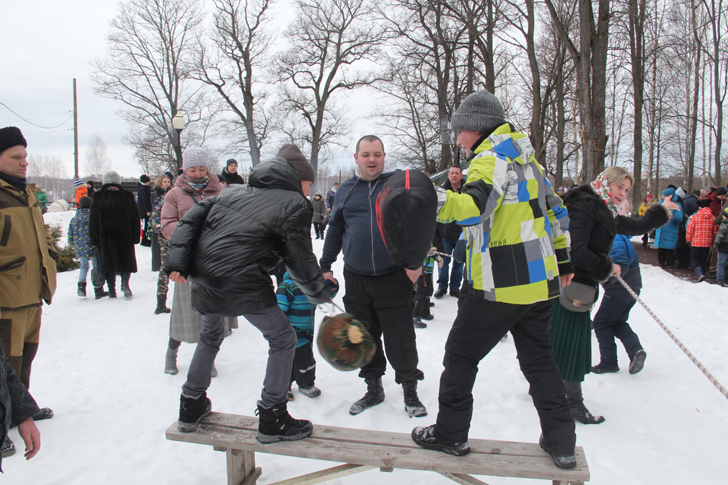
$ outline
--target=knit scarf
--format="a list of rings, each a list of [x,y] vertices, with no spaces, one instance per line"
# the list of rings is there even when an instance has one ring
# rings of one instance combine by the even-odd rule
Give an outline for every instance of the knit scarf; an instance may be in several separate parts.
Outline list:
[[[8,183],[17,189],[21,191],[25,191],[27,184],[27,179],[25,178],[18,179],[5,174],[0,172],[0,178]]]
[[[602,171],[590,185],[596,194],[603,200],[615,218],[619,215],[620,207],[612,200],[611,193],[609,191],[608,182]]]
[[[206,177],[195,179],[185,176],[188,183],[195,191],[200,191],[204,189],[208,184],[210,180],[211,175],[209,172]]]

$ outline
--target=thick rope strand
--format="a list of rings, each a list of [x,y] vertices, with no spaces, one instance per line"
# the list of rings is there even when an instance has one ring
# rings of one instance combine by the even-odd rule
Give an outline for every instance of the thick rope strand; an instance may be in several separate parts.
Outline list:
[[[679,347],[704,374],[727,399],[728,397],[728,391],[699,361],[680,341],[663,323],[627,284],[620,275],[614,275],[624,287],[643,307],[672,339]]]

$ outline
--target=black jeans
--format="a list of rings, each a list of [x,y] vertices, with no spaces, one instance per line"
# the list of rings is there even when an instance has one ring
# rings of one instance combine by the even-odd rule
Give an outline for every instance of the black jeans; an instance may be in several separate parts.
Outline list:
[[[380,276],[363,275],[344,269],[345,286],[346,290],[343,299],[346,311],[362,322],[366,322],[369,332],[378,347],[370,363],[361,368],[359,376],[366,379],[377,379],[385,374],[387,359],[395,371],[395,382],[400,383],[412,380],[423,380],[424,374],[417,368],[418,360],[415,331],[412,321],[412,300],[413,284],[403,269]],[[386,350],[386,358],[382,343],[382,336]]]
[[[618,367],[617,346],[615,342],[615,337],[620,339],[628,355],[632,359],[635,353],[643,348],[637,335],[628,324],[629,314],[636,301],[620,283],[613,283],[611,279],[604,287],[605,292],[600,306],[593,320],[592,325],[599,343],[600,357],[600,367]],[[641,287],[641,278],[639,268],[639,261],[635,260],[632,266],[626,269],[622,264],[622,279],[639,295]]]
[[[478,370],[478,364],[495,346],[510,329],[516,348],[521,370],[529,383],[533,401],[539,415],[542,430],[547,443],[554,452],[562,454],[573,454],[576,440],[574,421],[569,410],[564,385],[557,366],[552,356],[549,329],[552,301],[546,301],[524,306],[484,300],[481,292],[467,289],[467,282],[458,300],[458,314],[446,342],[444,362],[445,369],[441,377],[439,392],[439,410],[435,435],[442,439],[460,442],[467,441],[473,410],[473,400],[472,390]]]
[[[666,268],[674,268],[675,258],[675,249],[658,248],[658,261],[661,267]]]
[[[692,247],[691,256],[691,262],[698,276],[707,275],[709,268],[710,263],[708,258],[710,249],[710,247]]]

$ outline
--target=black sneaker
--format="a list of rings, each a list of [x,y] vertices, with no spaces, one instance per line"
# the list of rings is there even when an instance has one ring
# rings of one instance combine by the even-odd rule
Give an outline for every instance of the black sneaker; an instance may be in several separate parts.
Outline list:
[[[435,317],[431,314],[430,314],[419,317],[423,320],[428,321],[432,321],[434,318]]]
[[[587,425],[592,424],[600,424],[605,422],[605,418],[600,415],[595,416],[587,409],[583,403],[573,405],[569,405],[569,409],[573,419]]]
[[[629,370],[629,374],[635,374],[639,372],[643,369],[646,356],[646,352],[643,350],[638,350],[632,358],[630,362]]]
[[[196,399],[183,396],[180,399],[180,410],[178,422],[178,431],[187,433],[196,431],[200,421],[211,413],[211,403],[210,399],[206,397],[206,393],[203,393],[200,397]]]
[[[265,409],[259,401],[255,414],[259,416],[258,431],[256,437],[259,442],[266,444],[282,441],[294,441],[303,439],[311,435],[313,430],[313,426],[311,422],[306,420],[298,420],[291,417],[287,410],[287,402]]]
[[[32,417],[34,421],[39,421],[43,420],[50,419],[54,416],[53,410],[47,407],[43,408],[39,409],[39,411],[35,413]]]
[[[0,448],[0,453],[2,456],[2,458],[6,458],[15,454],[16,450],[14,444],[10,438],[6,437]]]
[[[591,367],[591,372],[594,373],[598,374],[611,373],[615,373],[620,371],[620,368],[618,366],[608,367],[598,365]]]
[[[422,321],[420,317],[413,317],[413,323],[414,327],[418,329],[422,329],[427,328],[427,324],[423,322]]]
[[[457,456],[462,456],[467,455],[470,451],[469,443],[467,441],[463,442],[457,442],[444,440],[437,438],[434,434],[435,424],[427,427],[417,427],[412,430],[411,436],[414,442],[423,448],[433,450],[439,451]]]
[[[354,403],[348,412],[352,415],[357,415],[368,409],[381,403],[384,401],[385,396],[380,376],[377,380],[368,378],[364,380],[367,384],[367,391],[363,398]]]
[[[434,292],[434,298],[442,298],[446,293],[446,291],[441,289],[439,289]]]
[[[576,464],[575,454],[559,454],[552,452],[546,444],[545,439],[543,435],[541,435],[539,440],[539,444],[541,448],[551,456],[554,463],[557,467],[562,468],[574,468]]]

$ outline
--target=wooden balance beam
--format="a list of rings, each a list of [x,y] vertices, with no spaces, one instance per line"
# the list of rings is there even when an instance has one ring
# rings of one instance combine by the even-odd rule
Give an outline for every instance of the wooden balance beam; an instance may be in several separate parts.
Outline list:
[[[255,452],[267,453],[336,462],[346,464],[299,477],[277,482],[273,485],[314,484],[377,468],[388,473],[396,468],[436,472],[462,485],[488,485],[470,475],[483,475],[553,480],[553,485],[582,484],[591,478],[582,447],[576,447],[577,467],[572,469],[557,469],[549,455],[542,450],[538,444],[487,440],[469,440],[471,452],[463,458],[421,448],[413,442],[409,434],[346,428],[314,424],[313,435],[303,440],[289,442],[285,441],[264,445],[256,440],[258,418],[214,412],[202,421],[197,431],[192,433],[179,433],[176,421],[166,431],[166,439],[213,446],[216,451],[226,451],[227,459],[228,485],[255,485],[262,469],[255,466]]]

